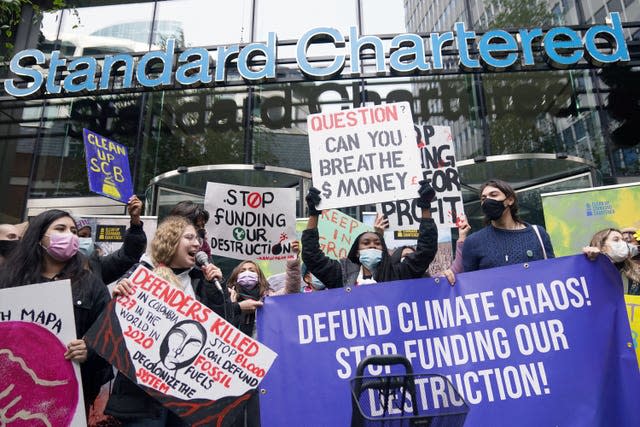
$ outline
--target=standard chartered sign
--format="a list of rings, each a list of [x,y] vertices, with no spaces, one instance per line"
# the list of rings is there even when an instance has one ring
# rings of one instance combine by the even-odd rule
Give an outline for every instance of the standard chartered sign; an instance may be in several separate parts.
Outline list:
[[[363,49],[373,49],[373,72],[377,75],[401,75],[426,74],[444,69],[446,49],[455,49],[459,65],[464,70],[471,71],[481,69],[500,71],[513,67],[528,68],[536,65],[535,51],[541,50],[549,64],[556,68],[566,68],[585,60],[597,66],[630,60],[619,13],[610,13],[610,24],[594,25],[581,33],[568,27],[554,27],[546,31],[539,28],[520,29],[516,33],[494,28],[480,36],[460,22],[454,25],[453,31],[434,33],[424,36],[410,33],[400,34],[393,38],[387,52],[380,37],[359,35],[355,26],[350,28],[348,38],[335,28],[320,27],[309,30],[297,41],[295,58],[298,69],[309,79],[317,80],[333,78],[344,72],[351,78],[363,76],[364,72],[359,58]],[[9,78],[4,82],[6,92],[16,98],[44,94],[84,94],[111,90],[111,76],[118,71],[122,76],[118,89],[172,87],[176,85],[187,87],[206,85],[225,85],[230,68],[236,71],[246,82],[277,81],[278,46],[276,33],[270,32],[265,42],[229,45],[210,50],[201,47],[189,48],[176,52],[174,39],[169,39],[163,50],[149,52],[138,58],[124,53],[109,55],[100,60],[94,57],[63,58],[57,50],[48,55],[37,49],[24,50],[15,55],[10,62],[10,71],[19,78]],[[308,57],[310,48],[317,43],[325,44],[322,59]],[[473,54],[470,48],[475,43],[478,52]]]

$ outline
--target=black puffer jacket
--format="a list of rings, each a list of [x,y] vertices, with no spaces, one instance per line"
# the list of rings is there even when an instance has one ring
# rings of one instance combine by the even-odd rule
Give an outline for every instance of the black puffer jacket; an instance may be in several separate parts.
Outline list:
[[[320,250],[318,228],[304,230],[302,234],[302,258],[309,271],[320,280],[329,288],[334,288],[346,286],[351,286],[355,284],[361,267],[357,258],[359,240],[362,234],[357,237],[350,250],[347,258],[335,260],[328,257]],[[383,239],[383,256],[380,264],[373,278],[378,282],[385,282],[397,280],[418,278],[422,277],[429,265],[434,259],[437,249],[437,228],[432,218],[421,219],[416,251],[408,256],[404,262],[392,263]]]

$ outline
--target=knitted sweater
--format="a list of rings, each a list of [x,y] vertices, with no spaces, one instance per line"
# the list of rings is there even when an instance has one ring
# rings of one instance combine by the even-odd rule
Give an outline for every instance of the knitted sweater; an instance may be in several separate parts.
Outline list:
[[[544,254],[539,240],[531,225],[525,223],[525,228],[517,230],[507,230],[496,228],[490,225],[468,236],[463,246],[463,267],[466,272],[544,259]],[[548,258],[554,258],[553,248],[549,236],[542,226],[537,226]]]

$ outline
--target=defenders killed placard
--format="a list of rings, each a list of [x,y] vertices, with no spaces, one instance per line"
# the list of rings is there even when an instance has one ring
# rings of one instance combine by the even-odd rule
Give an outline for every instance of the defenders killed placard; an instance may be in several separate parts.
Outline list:
[[[247,398],[245,394],[254,390],[265,376],[277,355],[272,350],[244,334],[210,309],[143,266],[139,266],[130,277],[136,293],[131,296],[121,296],[113,300],[85,337],[88,345],[149,394],[174,411],[192,425],[208,419],[212,421],[217,416],[223,418],[227,411],[237,407]]]

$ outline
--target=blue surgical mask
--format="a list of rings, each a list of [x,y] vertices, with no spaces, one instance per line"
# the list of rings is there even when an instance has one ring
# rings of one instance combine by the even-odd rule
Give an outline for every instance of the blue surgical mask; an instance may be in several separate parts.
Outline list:
[[[79,251],[85,255],[86,256],[90,256],[94,249],[94,245],[93,240],[91,237],[80,237],[79,240]]]
[[[372,248],[360,250],[359,260],[361,264],[371,272],[375,271],[382,259],[382,251],[378,249]]]

